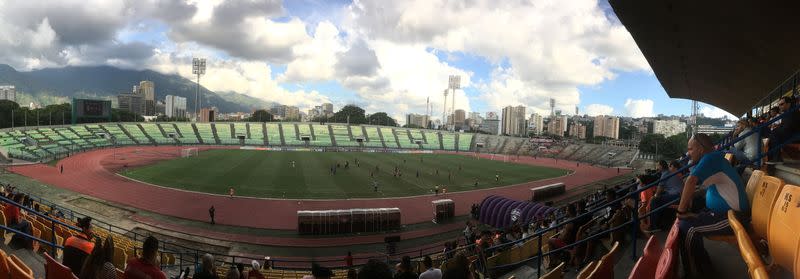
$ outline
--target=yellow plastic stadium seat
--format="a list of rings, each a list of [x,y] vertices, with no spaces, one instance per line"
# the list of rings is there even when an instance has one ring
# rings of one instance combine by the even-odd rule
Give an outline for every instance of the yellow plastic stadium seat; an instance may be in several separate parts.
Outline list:
[[[771,176],[763,176],[756,190],[753,201],[751,205],[751,222],[754,234],[756,238],[767,239],[767,235],[771,216],[773,216],[771,212],[780,192],[785,183],[782,179]]]
[[[591,262],[585,266],[579,273],[576,278],[579,279],[587,279],[595,268],[596,264],[595,262]]]
[[[24,262],[14,255],[9,256],[10,261],[8,261],[11,272],[11,278],[15,279],[22,278],[28,278],[33,279],[34,277],[33,272]]]
[[[747,183],[746,187],[746,191],[748,198],[748,200],[752,206],[753,199],[755,194],[755,190],[758,186],[761,181],[761,179],[765,174],[763,171],[759,170],[754,170],[751,175]]]
[[[563,262],[546,274],[539,278],[541,279],[559,279],[563,278],[564,273],[565,263]]]
[[[0,278],[8,278],[10,271],[9,262],[10,260],[7,255],[3,250],[0,250]]]
[[[797,270],[798,246],[800,246],[800,187],[792,185],[786,185],[783,188],[773,208],[769,224],[768,235],[768,243],[770,254],[773,260],[773,264],[777,265],[790,272]]]
[[[587,278],[593,279],[608,278],[614,278],[614,274],[613,269],[617,259],[617,255],[620,249],[619,241],[613,243],[613,245],[609,252],[603,256],[597,264],[594,269]]]
[[[728,210],[728,216],[729,222],[737,239],[741,255],[748,267],[748,271],[752,278],[756,278],[757,269],[761,272],[766,272],[766,269],[760,255],[753,244],[751,239],[746,230],[737,218],[732,210]]]
[[[128,256],[124,250],[119,247],[114,247],[114,253],[112,258],[112,262],[115,267],[121,269],[125,270],[125,266]]]

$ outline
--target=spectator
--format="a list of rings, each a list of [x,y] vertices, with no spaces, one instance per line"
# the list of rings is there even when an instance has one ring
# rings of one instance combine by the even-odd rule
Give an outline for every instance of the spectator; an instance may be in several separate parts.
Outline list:
[[[90,255],[86,257],[85,261],[82,266],[79,278],[82,279],[94,279],[99,278],[99,274],[101,270],[104,266],[105,260],[103,245],[100,239],[96,237],[94,247]]]
[[[159,242],[154,236],[148,236],[145,240],[142,247],[142,254],[140,258],[135,258],[128,260],[124,275],[126,279],[166,279],[165,274],[160,270],[157,258],[158,254],[158,248]],[[201,278],[198,273],[192,278]],[[215,274],[213,278],[217,278]]]
[[[470,270],[470,264],[466,256],[462,253],[458,253],[453,259],[454,263],[448,266],[446,270],[442,271],[442,279],[471,279],[473,278],[472,274]]]
[[[261,270],[261,266],[257,260],[252,260],[251,265],[252,269],[248,272],[247,278],[251,278],[264,279],[264,277],[260,270]]]
[[[669,165],[668,171],[662,174],[661,179],[662,181],[657,188],[655,194],[650,202],[650,210],[657,208],[680,197],[683,180],[683,174],[677,171],[683,166],[677,160],[671,162]],[[649,224],[650,224],[648,232],[654,232],[663,228],[664,221],[662,223],[662,214],[666,211],[672,210],[668,208],[663,208],[665,209],[656,212],[652,212],[649,218]],[[670,174],[676,174],[668,178],[667,178]]]
[[[557,237],[552,238],[548,240],[549,245],[551,250],[555,250],[563,247],[567,245],[572,244],[575,240],[578,228],[576,220],[568,223],[564,226],[560,232]],[[577,211],[575,204],[569,204],[567,207],[567,214],[566,219],[571,219],[576,217]],[[552,265],[558,262],[554,261],[551,257],[550,261],[551,265]],[[565,253],[562,251],[559,258],[563,258]]]
[[[5,214],[7,225],[11,228],[29,235],[32,235],[32,226],[28,221],[22,218],[19,207],[9,203],[4,207],[3,213]],[[33,241],[19,234],[14,234],[14,235],[8,245],[13,249],[20,249],[22,248],[33,249]],[[16,204],[21,204],[22,196],[20,195],[14,195],[12,199]]]
[[[92,231],[91,221],[92,221],[91,217],[86,217],[82,218],[79,218],[77,225],[81,228],[81,232],[75,235],[69,237],[64,241],[63,261],[62,261],[65,266],[69,267],[76,276],[80,275],[85,259],[91,254],[95,247],[95,245],[92,241],[94,238]]]
[[[206,253],[206,254],[202,256],[200,270],[194,274],[193,279],[219,279],[214,264],[214,257],[210,254]],[[127,276],[127,270],[126,273]]]
[[[239,278],[242,279],[246,279],[248,278],[247,275],[244,271],[244,264],[242,263],[237,263],[236,266],[236,268],[239,273]]]
[[[800,133],[800,111],[796,110],[782,119],[781,124],[770,133],[768,142],[770,147],[784,143]],[[795,101],[793,97],[785,96],[779,100],[779,109],[784,113],[790,110]],[[768,164],[775,164],[783,161],[782,159],[780,150],[778,150],[775,155],[770,155]]]
[[[750,207],[742,180],[736,172],[719,151],[714,151],[711,138],[703,133],[694,135],[688,142],[688,153],[693,162],[698,162],[688,177],[684,184],[678,209],[679,227],[679,235],[682,245],[680,246],[683,263],[683,268],[689,276],[712,276],[713,272],[709,268],[711,263],[708,255],[703,246],[703,236],[733,234],[727,219],[727,210],[733,210],[744,223],[749,221]],[[706,188],[705,208],[696,213],[689,213],[695,188],[699,184]]]
[[[326,267],[321,266],[316,263],[312,263],[312,267],[311,270],[312,274],[304,276],[303,279],[330,279],[333,275],[332,271]]]
[[[345,261],[346,267],[350,268],[351,267],[353,266],[353,257],[351,251],[348,251],[347,254],[346,258],[345,256]]]
[[[348,270],[347,275],[347,279],[358,279],[358,271],[352,268]]]
[[[442,271],[439,269],[433,267],[433,263],[431,258],[429,257],[431,256],[425,256],[423,260],[423,264],[426,270],[426,271],[420,274],[419,279],[441,279],[442,277]]]
[[[228,279],[239,279],[240,275],[238,270],[235,265],[231,264],[231,265],[226,274],[225,278]]]
[[[756,158],[758,151],[758,142],[759,138],[757,133],[752,133],[752,134],[739,141],[734,144],[733,153],[736,159],[740,164],[747,165],[751,164]],[[743,119],[737,123],[737,127],[735,133],[735,138],[746,134],[753,130],[749,120]]]
[[[358,278],[383,279],[392,279],[392,273],[387,264],[381,261],[373,259],[371,259],[362,267],[358,273]]]
[[[413,271],[411,263],[411,260],[409,256],[403,256],[401,261],[397,266],[397,273],[395,273],[394,278],[395,279],[417,279],[418,275],[414,272]]]

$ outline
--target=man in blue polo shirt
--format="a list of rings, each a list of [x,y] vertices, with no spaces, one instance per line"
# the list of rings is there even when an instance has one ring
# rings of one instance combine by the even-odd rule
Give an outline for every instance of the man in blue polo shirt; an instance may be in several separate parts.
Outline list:
[[[722,153],[714,150],[713,143],[710,137],[705,134],[697,134],[688,141],[688,153],[693,162],[698,162],[693,169],[684,184],[678,211],[681,246],[680,246],[684,269],[690,277],[699,276],[710,276],[711,267],[710,259],[703,245],[703,237],[715,235],[733,234],[732,230],[728,222],[727,215],[727,210],[734,210],[743,222],[749,222],[750,207],[745,190],[744,184],[736,171],[724,158]],[[706,190],[705,199],[706,207],[696,213],[690,213],[692,197],[698,184]]]

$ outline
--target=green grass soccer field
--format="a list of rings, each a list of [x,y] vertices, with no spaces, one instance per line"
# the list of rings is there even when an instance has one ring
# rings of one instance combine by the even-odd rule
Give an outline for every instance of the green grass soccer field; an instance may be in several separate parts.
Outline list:
[[[212,150],[200,152],[198,156],[169,160],[126,171],[122,175],[141,181],[158,185],[194,191],[227,195],[229,187],[234,187],[237,196],[313,199],[395,197],[431,194],[435,186],[446,187],[448,192],[464,191],[502,186],[560,176],[567,174],[568,170],[501,162],[461,155],[443,154],[414,154],[343,152],[273,152],[249,150]],[[500,174],[500,182],[495,181],[495,174]],[[378,192],[373,190],[376,181]],[[400,175],[395,176],[395,167]],[[335,167],[335,175],[330,169]]]

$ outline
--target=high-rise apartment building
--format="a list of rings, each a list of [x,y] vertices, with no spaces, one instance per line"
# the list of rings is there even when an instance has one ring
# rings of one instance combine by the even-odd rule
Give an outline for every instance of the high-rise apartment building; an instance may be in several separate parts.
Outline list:
[[[427,128],[429,120],[427,115],[424,115],[411,113],[406,115],[406,124],[409,125],[414,125],[417,127]]]
[[[569,127],[569,136],[578,138],[579,139],[585,139],[586,137],[586,126],[580,123],[575,123]]]
[[[599,115],[595,117],[594,122],[594,126],[593,137],[605,137],[609,138],[618,139],[619,137],[619,117]]]
[[[16,102],[16,93],[15,86],[13,85],[0,85],[0,100],[7,100],[11,101]]]
[[[155,105],[156,107],[155,97],[155,93],[154,82],[150,81],[141,81],[138,87],[138,94],[142,95],[144,100],[144,115],[151,116],[156,114]]]
[[[526,136],[527,128],[526,130],[525,109],[527,109],[523,106],[508,106],[502,109],[502,126],[501,133],[505,135],[514,136]]]
[[[167,95],[165,101],[165,115],[168,117],[172,117],[181,118],[186,117],[187,103],[187,99],[179,96]]]
[[[285,109],[285,118],[283,119],[290,121],[300,121],[301,119],[299,108],[294,106],[286,106]]]
[[[123,93],[117,96],[119,109],[125,111],[141,115],[143,115],[144,109],[144,100],[142,95],[136,94]]]
[[[543,131],[544,127],[543,120],[544,120],[543,116],[540,115],[536,113],[530,115],[529,122],[529,129],[537,135],[541,135]]]
[[[567,131],[567,125],[568,119],[566,115],[559,115],[551,117],[551,118],[547,125],[548,129],[548,134],[553,135],[559,136],[563,137]]]

